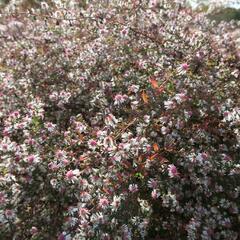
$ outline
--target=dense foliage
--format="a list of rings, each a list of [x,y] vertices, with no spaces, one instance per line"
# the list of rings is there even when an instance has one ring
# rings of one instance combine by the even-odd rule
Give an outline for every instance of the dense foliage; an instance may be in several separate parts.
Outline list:
[[[1,174],[0,189],[0,239],[71,239],[75,240],[88,239],[192,239],[222,239],[239,240],[240,144],[239,57],[229,35],[225,34],[227,29],[234,26],[223,24],[215,27],[201,14],[196,14],[173,1],[155,0],[148,1],[126,0],[101,1],[95,0],[77,7],[73,2],[67,3],[58,2],[52,7],[43,2],[40,9],[23,10],[11,7],[1,13],[0,38],[0,123],[0,170]]]

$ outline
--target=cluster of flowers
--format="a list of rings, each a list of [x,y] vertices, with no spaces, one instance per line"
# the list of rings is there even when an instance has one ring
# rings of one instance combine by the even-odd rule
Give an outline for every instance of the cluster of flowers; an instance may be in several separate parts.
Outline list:
[[[141,1],[135,0],[94,1],[89,2],[57,1],[53,4],[42,3],[40,8],[23,10],[11,6],[1,13],[0,40],[0,239],[52,239],[65,240],[100,239],[104,240],[119,239],[177,239],[202,240],[221,239],[239,240],[240,151],[239,60],[230,36],[222,37],[224,25],[214,26],[201,14],[197,14],[183,7],[178,1],[160,0]]]

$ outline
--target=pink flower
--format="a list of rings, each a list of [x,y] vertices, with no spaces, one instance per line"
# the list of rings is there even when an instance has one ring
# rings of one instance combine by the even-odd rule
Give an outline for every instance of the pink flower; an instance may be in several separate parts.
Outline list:
[[[58,150],[56,153],[56,158],[61,159],[67,158],[66,157],[66,152],[62,150]]]
[[[88,145],[90,149],[95,150],[97,147],[97,141],[93,139],[91,139],[88,141]]]
[[[149,5],[150,8],[155,8],[157,6],[158,2],[157,0],[150,0]]]
[[[14,211],[10,209],[6,209],[4,213],[5,213],[6,218],[11,219],[13,219],[15,216],[14,212],[12,212]]]
[[[101,198],[99,201],[99,207],[104,208],[106,208],[109,204],[109,202],[107,198]]]
[[[137,184],[130,184],[129,187],[129,191],[132,193],[134,193],[138,191],[138,187]]]
[[[150,179],[148,182],[148,186],[149,188],[153,188],[153,189],[157,188],[158,184],[157,180],[153,179]]]
[[[105,124],[109,126],[114,127],[117,125],[118,121],[117,119],[114,115],[110,114],[106,116],[105,120]]]
[[[128,35],[129,31],[130,30],[126,27],[125,27],[121,30],[121,34],[124,38],[125,37]]]
[[[52,162],[48,164],[49,169],[51,169],[52,171],[56,171],[60,168],[59,167],[56,163],[52,163]]]
[[[69,170],[66,174],[66,179],[69,180],[77,180],[77,178],[80,174],[80,171],[77,169],[73,170]]]
[[[128,97],[129,96],[125,95],[117,94],[114,98],[114,105],[119,105],[125,102]]]
[[[37,163],[39,162],[39,157],[35,155],[29,155],[26,160],[28,160],[26,161],[30,164]]]
[[[29,155],[27,159],[30,164],[32,164],[34,160],[34,156],[32,155],[30,155],[30,157]]]
[[[57,125],[50,122],[48,122],[44,124],[45,128],[50,132],[53,132],[56,126]]]
[[[58,237],[58,240],[65,240],[65,236],[62,232]]]
[[[189,69],[189,64],[185,63],[184,62],[181,66],[182,69],[186,71]]]
[[[155,188],[151,193],[151,195],[153,199],[157,199],[160,195]]]
[[[65,159],[63,159],[62,162],[63,165],[65,166],[69,165],[69,160]]]
[[[89,215],[90,214],[88,209],[83,207],[80,207],[78,212],[80,217],[84,219],[86,219]]]
[[[179,173],[175,165],[174,164],[170,164],[172,165],[169,165],[168,169],[168,173],[171,178],[179,176]]]
[[[66,174],[66,178],[70,180],[74,177],[73,171],[71,170],[69,170]]]

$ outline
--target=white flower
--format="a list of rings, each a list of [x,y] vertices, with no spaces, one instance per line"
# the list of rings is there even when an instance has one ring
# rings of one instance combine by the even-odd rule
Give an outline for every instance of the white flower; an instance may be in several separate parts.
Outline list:
[[[137,93],[139,90],[139,85],[131,85],[128,89],[128,91],[135,93]]]
[[[187,98],[187,96],[183,93],[178,93],[180,94],[176,94],[174,98],[177,102],[179,104],[186,100]]]
[[[164,105],[166,109],[167,110],[174,109],[176,106],[175,102],[171,100],[167,100],[169,101],[164,101]]]
[[[169,128],[168,128],[164,126],[161,128],[161,132],[164,136],[165,135],[168,133],[169,133]]]
[[[112,137],[108,136],[104,138],[103,145],[105,148],[113,148],[114,147],[114,143]]]
[[[44,123],[44,127],[48,129],[47,130],[50,132],[53,132],[56,126],[57,125],[50,122],[46,122],[48,123]]]
[[[99,224],[103,224],[105,223],[107,219],[106,220],[106,216],[104,216],[102,212],[98,212],[94,214],[91,216],[91,222],[93,222],[93,223],[98,225]]]
[[[110,114],[106,116],[105,120],[105,124],[114,128],[114,126],[115,128],[118,122],[118,120],[114,115]]]
[[[49,5],[45,2],[41,2],[41,8],[45,10],[49,9]]]
[[[116,211],[119,207],[121,203],[121,197],[117,196],[114,196],[113,198],[113,202],[111,204],[113,212],[114,211]]]

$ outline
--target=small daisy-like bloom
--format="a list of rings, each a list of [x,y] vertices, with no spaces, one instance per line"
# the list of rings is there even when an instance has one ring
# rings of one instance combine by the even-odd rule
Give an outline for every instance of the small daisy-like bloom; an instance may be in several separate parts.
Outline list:
[[[34,226],[30,229],[30,233],[33,235],[36,235],[38,233],[38,229]]]
[[[128,87],[128,91],[133,93],[137,93],[139,90],[139,85],[132,85]]]
[[[101,198],[99,201],[99,207],[103,208],[103,209],[109,206],[109,202],[107,198]]]
[[[58,92],[55,91],[53,92],[49,95],[49,99],[52,101],[56,101],[58,98]]]
[[[49,5],[45,2],[41,2],[41,8],[45,10],[49,9]]]
[[[104,139],[105,136],[107,136],[107,131],[98,130],[96,134],[97,136],[97,138],[102,139]]]
[[[51,178],[50,183],[54,189],[55,188],[56,188],[58,183],[57,180],[58,179],[52,179]]]
[[[56,171],[60,168],[59,167],[56,163],[52,162],[48,164],[48,166],[51,171]]]
[[[187,99],[187,97],[185,93],[178,93],[180,94],[176,94],[174,98],[177,102],[179,104],[183,102]]]
[[[104,224],[105,223],[107,219],[106,218],[103,214],[104,213],[98,212],[96,213],[91,216],[91,222],[93,222],[95,224]]]
[[[46,123],[45,122],[44,126],[49,132],[53,132],[55,130],[56,124],[54,124],[50,122]]]
[[[83,124],[80,122],[76,122],[74,123],[75,125],[76,132],[77,131],[81,133],[86,131],[87,127]]]
[[[77,212],[78,212],[78,208],[74,206],[69,206],[68,209],[68,213],[71,217],[72,216]]]
[[[11,113],[10,114],[9,116],[11,120],[15,120],[20,117],[20,115],[19,111],[15,111]]]
[[[173,164],[172,164],[168,166],[168,173],[171,178],[173,178],[179,176],[179,173],[175,165]]]
[[[189,69],[189,64],[187,63],[183,63],[181,66],[182,69],[185,70],[185,71]]]
[[[128,189],[130,189],[128,190],[132,193],[134,193],[138,191],[138,187],[137,184],[130,184]]]
[[[88,181],[85,179],[80,179],[79,184],[80,184],[82,189],[84,190],[87,189],[87,188],[89,185]]]
[[[88,209],[84,207],[80,207],[78,212],[79,216],[83,219],[87,219],[89,217],[90,213]]]
[[[120,33],[122,37],[127,37],[129,32],[129,28],[128,27],[124,27],[121,31]]]
[[[56,158],[61,159],[62,159],[66,158],[66,154],[67,155],[65,151],[61,150],[58,150],[56,153]]]
[[[80,174],[80,171],[77,169],[73,170],[69,170],[66,174],[66,179],[69,180],[77,180],[77,178]]]
[[[9,219],[14,219],[15,215],[13,210],[9,209],[6,209],[4,213],[6,218]]]
[[[151,192],[151,196],[153,199],[157,199],[160,195],[159,192],[155,189]]]
[[[111,204],[112,210],[115,211],[118,209],[121,203],[121,197],[117,196],[114,196],[113,198],[113,202]]]
[[[165,134],[169,133],[170,130],[168,130],[170,129],[164,126],[161,128],[161,132],[163,135],[167,135]]]
[[[184,63],[180,65],[177,70],[178,70],[179,74],[185,74],[188,70],[190,66],[188,63]]]
[[[176,103],[174,101],[170,100],[166,101],[164,101],[164,106],[166,110],[174,109],[176,107]]]
[[[73,170],[69,170],[66,174],[66,178],[69,180],[70,180],[74,177]]]
[[[91,139],[88,141],[88,145],[90,149],[95,150],[97,147],[97,141],[93,139]]]
[[[84,191],[80,194],[81,201],[85,202],[91,200],[92,198],[92,197],[88,192]]]
[[[69,165],[70,163],[71,162],[67,159],[63,159],[61,162],[62,165],[65,166]]]
[[[26,159],[26,161],[30,164],[32,164],[40,162],[39,157],[35,155],[29,155]]]
[[[25,141],[27,144],[32,146],[36,144],[36,141],[32,138],[28,138],[30,139],[26,139]]]
[[[149,183],[147,184],[149,188],[157,189],[156,188],[158,187],[158,183],[157,180],[153,179],[151,179],[147,182]]]
[[[105,124],[109,126],[114,127],[117,125],[118,121],[114,115],[110,114],[106,116],[105,120]]]
[[[184,110],[184,115],[187,121],[192,115],[194,114],[190,111],[188,111]]]
[[[7,152],[9,148],[7,143],[3,143],[3,145],[2,143],[0,147],[1,151],[6,152]]]
[[[103,146],[106,148],[113,148],[114,147],[114,143],[112,137],[109,136],[105,138],[103,142]]]
[[[114,105],[121,105],[122,104],[127,100],[128,96],[127,95],[117,94],[114,98]]]
[[[196,159],[197,161],[202,163],[202,162],[207,160],[209,156],[208,155],[208,154],[204,152],[205,153],[199,153],[196,157]]]
[[[149,5],[150,8],[155,8],[157,6],[158,2],[158,0],[150,0]]]

